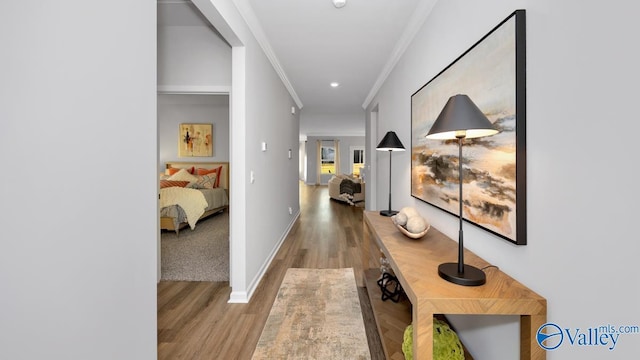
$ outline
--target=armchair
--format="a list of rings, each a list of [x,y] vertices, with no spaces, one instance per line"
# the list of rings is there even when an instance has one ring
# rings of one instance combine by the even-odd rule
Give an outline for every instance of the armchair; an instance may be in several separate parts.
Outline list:
[[[360,180],[362,179],[346,175],[335,175],[330,179],[328,183],[329,193],[330,198],[340,201],[345,202],[352,204],[356,202],[363,201],[365,200],[365,183]],[[343,186],[343,191],[345,187],[346,188],[354,188],[353,195],[351,199],[349,192],[341,192],[341,185],[343,181],[348,181],[352,183],[347,185],[354,185],[352,186]]]

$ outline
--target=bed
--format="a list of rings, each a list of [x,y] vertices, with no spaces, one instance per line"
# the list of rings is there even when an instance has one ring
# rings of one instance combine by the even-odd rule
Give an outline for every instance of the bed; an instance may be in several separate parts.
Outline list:
[[[160,174],[160,230],[175,231],[177,235],[182,228],[188,227],[194,229],[198,221],[209,216],[220,213],[229,208],[229,162],[167,162],[165,172]]]

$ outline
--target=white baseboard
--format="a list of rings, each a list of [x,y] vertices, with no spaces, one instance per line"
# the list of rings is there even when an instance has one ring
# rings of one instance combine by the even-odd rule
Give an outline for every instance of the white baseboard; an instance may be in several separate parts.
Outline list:
[[[247,297],[247,292],[243,291],[232,291],[229,298],[228,303],[248,303],[249,299],[248,295]]]
[[[250,300],[255,290],[278,252],[300,215],[299,209],[288,226],[283,235],[269,255],[268,257],[261,267],[257,274],[248,286],[247,291],[232,291],[228,303],[248,303]]]

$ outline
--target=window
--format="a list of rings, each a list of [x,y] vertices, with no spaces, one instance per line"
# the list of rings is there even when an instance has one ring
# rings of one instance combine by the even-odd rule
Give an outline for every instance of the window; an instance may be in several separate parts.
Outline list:
[[[321,174],[336,174],[335,165],[335,148],[332,146],[327,146],[323,145],[321,148]]]
[[[360,169],[364,166],[365,162],[364,149],[363,147],[350,147],[351,153],[352,154],[351,159],[351,167],[352,171],[351,172],[355,175],[360,176]]]

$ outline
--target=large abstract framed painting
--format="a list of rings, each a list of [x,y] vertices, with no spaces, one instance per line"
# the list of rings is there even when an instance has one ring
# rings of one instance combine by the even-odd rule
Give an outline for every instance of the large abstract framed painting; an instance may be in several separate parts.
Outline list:
[[[525,10],[518,10],[513,13],[411,96],[411,196],[457,216],[459,211],[458,151],[457,140],[429,140],[425,137],[449,98],[457,94],[467,94],[499,131],[497,135],[474,139],[465,139],[462,156],[463,172],[463,219],[518,245],[525,245],[527,241],[526,220],[526,103]]]
[[[213,124],[183,123],[185,124],[180,124],[179,139],[179,144],[178,157],[209,157],[213,156]]]

